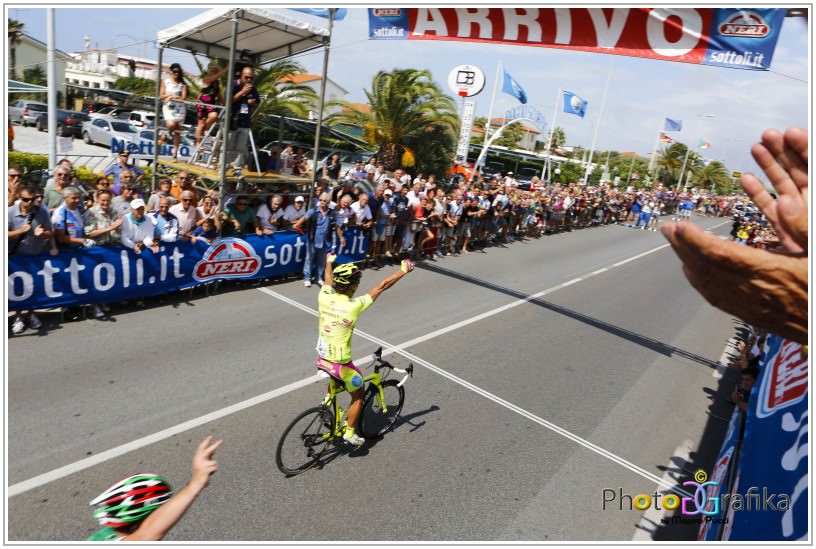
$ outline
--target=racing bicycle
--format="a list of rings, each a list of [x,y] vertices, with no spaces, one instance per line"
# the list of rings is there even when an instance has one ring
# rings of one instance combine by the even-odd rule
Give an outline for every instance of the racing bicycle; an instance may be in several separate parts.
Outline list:
[[[329,388],[321,405],[307,409],[296,417],[286,428],[277,445],[276,460],[279,470],[287,475],[297,475],[315,466],[331,445],[347,444],[342,437],[346,424],[345,415],[347,411],[340,407],[337,396],[346,389],[343,383],[329,377]],[[405,398],[404,384],[413,373],[413,363],[403,370],[382,359],[382,346],[372,355],[374,372],[362,379],[368,384],[363,399],[363,406],[359,421],[358,430],[365,439],[379,438],[393,428],[400,414]],[[400,379],[385,379],[393,372],[405,375]]]

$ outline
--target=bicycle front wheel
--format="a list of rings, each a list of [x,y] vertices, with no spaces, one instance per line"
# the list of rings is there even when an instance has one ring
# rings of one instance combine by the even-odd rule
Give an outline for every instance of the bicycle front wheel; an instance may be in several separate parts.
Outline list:
[[[388,380],[382,383],[383,403],[381,404],[379,400],[376,387],[372,385],[367,390],[364,400],[361,418],[360,431],[365,438],[380,437],[392,429],[401,412],[405,397],[404,387],[398,386],[398,380]]]
[[[326,450],[331,439],[335,422],[333,413],[327,407],[314,407],[305,411],[292,421],[282,435],[277,447],[276,456],[277,465],[280,471],[287,475],[295,475],[303,472],[311,468],[315,465]]]

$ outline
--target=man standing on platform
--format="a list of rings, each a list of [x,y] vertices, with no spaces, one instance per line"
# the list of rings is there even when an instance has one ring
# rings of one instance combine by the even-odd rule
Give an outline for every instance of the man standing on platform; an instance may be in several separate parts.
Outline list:
[[[139,183],[144,177],[144,171],[132,164],[129,164],[129,152],[125,150],[118,152],[118,161],[106,169],[103,175],[107,177],[114,175],[114,183],[111,190],[115,196],[121,194],[121,187],[123,183],[120,179],[121,172],[126,171],[130,172],[133,176],[132,183]]]
[[[259,97],[252,83],[254,75],[253,67],[247,66],[242,70],[240,79],[233,83],[234,93],[232,99],[230,127],[230,155],[234,157],[232,165],[234,176],[241,177],[244,164],[244,160],[252,128],[251,112],[258,105]]]

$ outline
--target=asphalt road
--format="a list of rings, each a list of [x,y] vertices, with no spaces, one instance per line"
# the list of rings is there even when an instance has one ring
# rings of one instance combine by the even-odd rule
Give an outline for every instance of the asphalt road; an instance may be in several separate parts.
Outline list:
[[[736,327],[733,319],[709,306],[686,282],[677,259],[660,234],[613,226],[557,235],[422,264],[362,315],[354,340],[354,358],[360,366],[381,341],[398,351],[388,358],[396,364],[416,363],[402,418],[394,432],[352,454],[344,453],[299,477],[285,478],[274,465],[274,448],[283,429],[298,412],[321,401],[326,382],[312,382],[317,287],[304,288],[299,281],[228,289],[212,297],[182,294],[173,302],[140,310],[115,307],[111,321],[47,322],[45,331],[8,340],[8,540],[83,540],[96,529],[87,503],[114,480],[142,471],[162,472],[178,488],[189,479],[190,460],[197,443],[210,432],[226,440],[216,456],[221,469],[167,540],[326,541],[330,540],[627,541],[642,535],[667,540],[694,540],[696,531],[660,525],[658,517],[602,500],[606,493],[654,493],[661,478],[671,486],[712,463],[725,425],[718,417],[721,396],[733,386],[717,376],[717,364]],[[361,288],[370,287],[394,268],[367,269]],[[725,220],[696,218],[707,229]],[[728,224],[713,230],[725,235]]]

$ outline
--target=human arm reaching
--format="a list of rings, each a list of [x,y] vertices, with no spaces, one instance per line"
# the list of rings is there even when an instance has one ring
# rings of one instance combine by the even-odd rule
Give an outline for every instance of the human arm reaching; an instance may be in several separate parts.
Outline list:
[[[662,231],[683,263],[683,271],[690,282],[711,304],[753,325],[805,345],[808,340],[808,326],[807,189],[808,185],[807,162],[807,134],[797,128],[790,128],[784,135],[772,130],[763,133],[763,142],[752,147],[752,154],[779,194],[779,200],[774,200],[754,177],[743,178],[742,182],[745,189],[778,231],[784,250],[780,253],[757,249],[723,240],[691,223],[665,223]]]
[[[202,491],[208,484],[210,478],[217,470],[218,464],[213,458],[214,453],[222,445],[223,439],[212,443],[214,437],[210,435],[200,443],[193,458],[191,480],[185,487],[180,490],[166,503],[158,508],[145,519],[134,532],[127,536],[123,541],[160,541],[167,533],[181,518]]]
[[[372,301],[376,301],[380,294],[394,285],[403,277],[414,269],[414,263],[410,260],[406,259],[401,262],[400,269],[395,272],[384,279],[376,286],[369,291],[368,294],[372,299]]]

